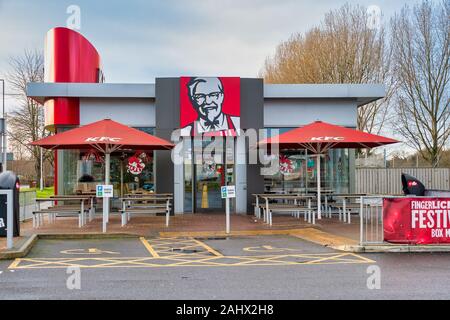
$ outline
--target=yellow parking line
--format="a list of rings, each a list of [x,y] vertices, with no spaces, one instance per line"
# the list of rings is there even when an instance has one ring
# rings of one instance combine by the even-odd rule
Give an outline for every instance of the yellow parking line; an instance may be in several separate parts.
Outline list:
[[[33,269],[62,268],[70,266],[76,266],[82,268],[103,268],[126,267],[159,267],[208,266],[212,267],[217,266],[229,267],[234,266],[265,266],[270,265],[274,266],[289,265],[351,264],[361,264],[370,263],[358,255],[350,254],[323,253],[325,254],[309,254],[262,256],[195,256],[193,260],[186,258],[179,257],[175,258],[167,257],[158,258],[152,257],[108,258],[102,258],[98,257],[94,258],[48,258],[16,259],[10,267],[12,269]],[[292,258],[305,259],[306,261],[299,262],[291,260]],[[228,261],[221,260],[228,257]],[[165,261],[162,264],[161,259]]]
[[[157,253],[149,243],[144,237],[140,237],[140,240],[145,247],[153,257],[158,258],[159,258],[159,254]]]
[[[228,267],[235,266],[300,265],[343,264],[355,264],[374,263],[371,259],[352,253],[339,252],[296,254],[261,255],[231,256],[224,255],[205,243],[192,237],[186,239],[166,238],[147,239],[143,237],[139,237],[141,242],[151,256],[125,258],[125,257],[116,258],[112,257],[60,258],[20,258],[13,261],[8,268],[14,269],[64,268],[70,266],[77,266],[81,268],[103,268],[126,267],[160,267],[207,266],[211,267],[218,266]],[[277,248],[268,245],[262,247],[270,251]],[[187,249],[195,249],[190,253]]]
[[[13,269],[18,268],[16,267],[20,264],[21,260],[20,258],[16,258],[9,266],[8,269]]]
[[[223,255],[217,251],[206,244],[198,240],[193,238],[192,240],[198,244],[198,245],[203,247],[204,248],[209,252],[214,255],[219,257],[223,257]]]
[[[345,253],[341,253],[343,254],[338,254],[326,257],[325,257],[318,259],[309,261],[304,264],[315,264],[322,263],[324,261],[329,260],[333,261],[337,261],[336,259],[343,257],[349,254]]]
[[[375,263],[376,261],[360,255],[353,253],[349,253],[349,255],[359,258],[366,261],[366,262],[371,263]]]

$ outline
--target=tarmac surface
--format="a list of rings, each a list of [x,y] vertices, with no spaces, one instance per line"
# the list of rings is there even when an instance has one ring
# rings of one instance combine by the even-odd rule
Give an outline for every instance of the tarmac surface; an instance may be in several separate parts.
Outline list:
[[[450,299],[450,254],[410,254],[402,253],[380,254],[357,254],[338,251],[289,236],[252,236],[246,237],[196,239],[191,237],[153,238],[133,238],[90,240],[40,240],[26,258],[0,262],[0,299],[251,299],[418,299],[422,298],[437,299]]]

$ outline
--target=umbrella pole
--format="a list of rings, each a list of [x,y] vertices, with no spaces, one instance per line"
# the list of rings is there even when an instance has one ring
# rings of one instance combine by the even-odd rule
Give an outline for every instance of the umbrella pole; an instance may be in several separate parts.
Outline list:
[[[321,158],[319,153],[317,156],[317,189],[318,187],[317,194],[318,213],[318,217],[317,217],[320,221],[321,217]]]
[[[123,177],[124,171],[123,165],[123,161],[121,158],[120,165],[120,196],[123,197],[124,187],[123,185],[124,181]]]
[[[109,220],[109,198],[105,197],[103,197],[103,233],[106,233],[107,229],[107,224]],[[110,183],[110,153],[106,151],[105,156],[105,185],[109,185]]]

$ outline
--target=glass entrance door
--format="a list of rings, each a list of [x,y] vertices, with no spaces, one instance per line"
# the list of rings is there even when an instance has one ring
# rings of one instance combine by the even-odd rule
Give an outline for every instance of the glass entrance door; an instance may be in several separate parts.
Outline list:
[[[215,155],[214,151],[210,154],[203,151],[212,141],[212,139],[204,139],[201,141],[194,139],[193,143],[194,161],[194,208],[194,212],[219,212],[223,210],[224,204],[222,199],[220,190],[222,185],[224,185],[224,174],[223,165],[220,163],[216,163]]]
[[[204,152],[206,147],[211,143],[213,138],[208,139],[204,137],[203,141],[198,141],[194,139],[193,144],[192,178],[193,212],[197,213],[208,212],[224,212],[225,208],[225,202],[221,197],[221,187],[230,184],[234,184],[234,162],[230,161],[230,154],[234,154],[234,148],[222,148],[222,150],[215,149],[212,153],[208,152]],[[226,153],[224,149],[229,150]]]
[[[200,212],[223,211],[224,207],[223,201],[221,197],[221,186],[224,185],[223,165],[205,160],[203,164],[196,164],[195,167],[195,207],[196,205],[195,212]]]

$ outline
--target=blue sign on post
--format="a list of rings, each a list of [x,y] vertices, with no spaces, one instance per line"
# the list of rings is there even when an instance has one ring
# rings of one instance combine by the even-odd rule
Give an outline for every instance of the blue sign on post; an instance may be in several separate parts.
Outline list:
[[[109,198],[113,197],[113,191],[114,193],[113,186],[114,185],[96,185],[96,197],[102,197]]]
[[[237,197],[236,196],[235,190],[235,186],[222,186],[221,189],[221,195],[222,199],[233,198]]]
[[[96,188],[96,197],[103,197],[103,185],[97,185]]]

